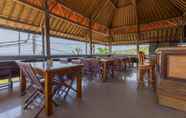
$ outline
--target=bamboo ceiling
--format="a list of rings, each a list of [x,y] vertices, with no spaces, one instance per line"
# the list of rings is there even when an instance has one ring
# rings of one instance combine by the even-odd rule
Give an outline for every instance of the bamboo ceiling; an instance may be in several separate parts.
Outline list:
[[[94,43],[104,44],[108,44],[108,42],[112,42],[113,45],[124,44],[134,44],[138,39],[138,43],[168,42],[174,41],[182,39],[183,34],[184,16],[186,9],[186,0],[48,0],[50,19],[50,34],[53,36],[82,41],[89,41],[89,35],[91,30],[92,35],[92,39]],[[30,32],[41,33],[41,26],[43,25],[44,11],[43,4],[44,0],[0,0],[0,26],[2,27],[26,31]]]

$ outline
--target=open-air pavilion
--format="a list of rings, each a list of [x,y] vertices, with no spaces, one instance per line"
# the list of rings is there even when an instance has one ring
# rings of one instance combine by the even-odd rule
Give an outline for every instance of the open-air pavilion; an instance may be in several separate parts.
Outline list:
[[[42,44],[40,47],[42,50],[40,55],[12,55],[0,56],[0,81],[7,79],[8,81],[0,88],[0,118],[30,118],[39,117],[43,118],[47,117],[56,118],[114,118],[112,117],[123,118],[186,118],[186,73],[185,69],[186,65],[186,49],[185,45],[186,37],[186,0],[0,0],[0,28],[37,35],[41,36]],[[86,54],[80,54],[72,55],[53,55],[51,45],[52,37],[60,40],[64,39],[86,43]],[[113,47],[121,46],[136,46],[135,55],[113,54]],[[95,45],[102,45],[108,48],[108,53],[101,55],[95,54]],[[140,45],[148,44],[151,50],[147,56],[140,48]],[[21,43],[20,34],[17,44],[20,52]],[[35,46],[33,42],[33,53],[36,53]],[[2,39],[6,42],[6,35]],[[62,46],[57,48],[63,49],[65,47]],[[8,50],[2,50],[8,54]]]

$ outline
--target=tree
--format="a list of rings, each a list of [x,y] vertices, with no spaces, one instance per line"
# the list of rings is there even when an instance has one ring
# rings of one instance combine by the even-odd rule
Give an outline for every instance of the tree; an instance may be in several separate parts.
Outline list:
[[[103,54],[101,55],[108,54],[109,53],[109,49],[105,48],[100,48],[102,47],[98,48],[98,54]]]
[[[82,49],[80,47],[76,47],[75,50],[74,50],[71,52],[75,55],[79,55],[82,54]]]

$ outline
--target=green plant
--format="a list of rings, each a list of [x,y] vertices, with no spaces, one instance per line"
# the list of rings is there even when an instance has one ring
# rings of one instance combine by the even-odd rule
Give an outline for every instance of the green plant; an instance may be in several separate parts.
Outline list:
[[[79,47],[77,47],[71,52],[75,55],[80,55],[82,53],[82,49]]]
[[[102,55],[107,54],[109,53],[109,49],[107,48],[103,48],[99,47],[101,48],[97,48],[98,52],[98,54],[104,54]]]

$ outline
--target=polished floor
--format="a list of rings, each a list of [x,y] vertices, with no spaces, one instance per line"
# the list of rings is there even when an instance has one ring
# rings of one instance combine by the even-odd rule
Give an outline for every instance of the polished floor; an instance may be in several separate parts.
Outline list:
[[[92,81],[84,79],[83,84],[83,96],[81,100],[76,99],[74,94],[72,94],[65,99],[60,105],[59,107],[55,107],[54,111],[54,115],[49,118],[186,118],[186,113],[169,108],[158,105],[156,96],[152,90],[148,88],[137,89],[136,77],[136,73],[134,69],[130,69],[121,79],[121,77],[112,79],[104,83],[98,80],[92,80]],[[30,110],[24,111],[22,109],[22,103],[23,99],[20,95],[18,85],[13,91],[9,91],[6,89],[0,91],[0,118],[33,118],[34,110]],[[43,111],[38,117],[43,118],[47,117]]]

